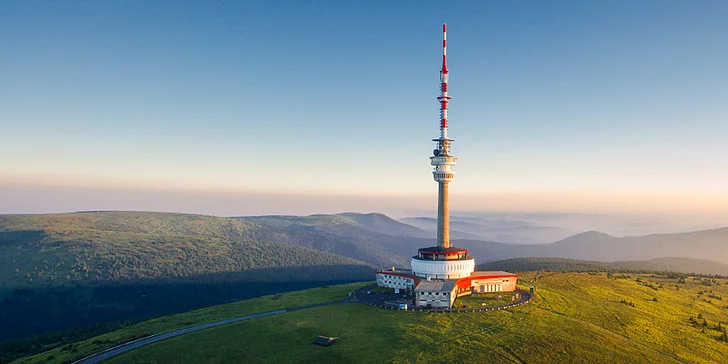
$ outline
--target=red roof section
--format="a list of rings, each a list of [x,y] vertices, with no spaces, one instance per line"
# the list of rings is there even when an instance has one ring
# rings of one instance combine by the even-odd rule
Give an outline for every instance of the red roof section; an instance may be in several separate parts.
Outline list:
[[[510,278],[516,278],[517,280],[518,274],[510,274],[506,275],[502,274],[498,275],[477,275],[477,272],[474,272],[474,274],[468,277],[459,279],[456,283],[454,288],[459,289],[466,289],[472,287],[472,280],[485,279]]]

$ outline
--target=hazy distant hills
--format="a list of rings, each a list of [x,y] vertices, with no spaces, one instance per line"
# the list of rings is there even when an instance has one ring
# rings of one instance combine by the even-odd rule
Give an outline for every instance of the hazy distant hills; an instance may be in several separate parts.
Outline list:
[[[453,216],[450,221],[451,235],[452,239],[463,239],[493,241],[515,244],[548,244],[582,232],[576,229],[536,224],[531,222],[506,219],[492,219],[469,217],[461,217]],[[437,228],[437,219],[426,217],[411,217],[401,219],[400,221],[417,227],[433,234]]]
[[[549,246],[549,256],[553,256],[580,259],[610,261],[633,260],[641,260],[665,257],[683,257],[701,259],[706,259],[728,264],[728,228],[673,234],[658,234],[635,237],[614,237],[606,234],[595,232],[582,233],[568,238]]]
[[[290,216],[261,216],[230,218],[183,214],[135,212],[91,212],[85,213],[41,215],[1,215],[0,223],[0,283],[68,280],[78,281],[186,277],[215,273],[243,272],[253,269],[284,267],[353,265],[361,267],[360,275],[375,269],[394,266],[406,267],[418,248],[435,245],[434,233],[392,219],[382,214],[345,213],[330,215]],[[453,245],[468,248],[479,263],[521,257],[554,257],[598,261],[637,261],[671,257],[702,259],[728,264],[728,228],[676,234],[661,234],[622,238],[596,232],[580,233],[554,243],[534,245],[505,244],[477,239],[453,239]],[[461,220],[453,226],[466,229],[468,234],[484,231],[485,225]],[[425,226],[424,219],[407,219]],[[508,222],[513,228],[524,227],[516,222]]]
[[[717,229],[686,233],[649,235],[638,237],[614,237],[606,234],[595,232],[589,232],[578,234],[555,243],[539,245],[515,245],[464,240],[452,241],[455,245],[471,249],[473,255],[480,258],[480,262],[506,259],[518,257],[555,257],[588,260],[609,261],[649,260],[657,258],[678,257],[712,260],[728,265],[728,228]]]
[[[561,258],[553,258],[536,257],[532,258],[516,258],[486,263],[477,266],[480,270],[509,270],[522,272],[543,270],[550,271],[568,271],[572,272],[589,271],[624,271],[637,272],[641,271],[658,272],[676,272],[728,276],[728,265],[709,260],[686,258],[660,258],[643,261],[602,262]]]

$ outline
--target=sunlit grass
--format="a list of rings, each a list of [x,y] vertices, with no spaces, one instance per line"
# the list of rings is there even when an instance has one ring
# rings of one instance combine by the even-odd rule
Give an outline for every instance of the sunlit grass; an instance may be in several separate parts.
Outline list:
[[[360,304],[336,305],[304,310],[237,323],[186,335],[144,347],[110,360],[109,363],[141,363],[166,362],[183,363],[216,362],[277,363],[284,362],[307,363],[335,362],[340,363],[433,363],[484,362],[633,363],[704,362],[723,363],[728,356],[728,343],[719,340],[721,333],[714,328],[720,321],[724,327],[728,326],[728,296],[728,280],[707,280],[688,278],[683,281],[647,275],[568,273],[542,273],[537,276],[535,297],[531,304],[503,311],[475,313],[425,313],[385,310]],[[185,320],[201,321],[264,308],[272,310],[274,298],[266,297],[211,309],[202,313],[194,312],[151,321],[137,328],[171,328]],[[295,304],[316,294],[335,296],[324,288],[301,293],[277,295],[288,304]],[[327,348],[312,347],[311,342],[317,334],[338,337],[337,345]],[[534,274],[522,274],[520,286],[526,288],[533,284]],[[60,358],[56,352],[38,355],[34,360],[43,361],[50,355]],[[327,289],[342,295],[352,287]],[[489,300],[485,297],[472,296],[469,300]]]
[[[145,336],[172,331],[177,329],[239,316],[310,304],[332,301],[348,297],[348,292],[373,283],[365,282],[316,288],[306,290],[266,296],[213,307],[204,308],[180,314],[165,316],[137,324],[71,345],[66,345],[66,350],[59,348],[34,356],[15,361],[19,363],[32,363],[47,362],[48,357],[54,357],[53,362],[61,362],[73,359],[78,359],[113,346]]]

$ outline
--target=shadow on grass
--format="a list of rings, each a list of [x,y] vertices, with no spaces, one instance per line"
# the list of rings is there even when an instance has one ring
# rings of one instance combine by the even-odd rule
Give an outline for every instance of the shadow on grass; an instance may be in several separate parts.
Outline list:
[[[86,285],[28,288],[17,288],[0,301],[0,349],[0,362],[34,353],[117,329],[126,324],[158,316],[187,311],[197,308],[273,294],[329,285],[368,280],[373,279],[374,270],[370,266],[358,265],[343,265],[339,266],[321,266],[255,269],[238,272],[220,273],[170,279],[112,282]]]

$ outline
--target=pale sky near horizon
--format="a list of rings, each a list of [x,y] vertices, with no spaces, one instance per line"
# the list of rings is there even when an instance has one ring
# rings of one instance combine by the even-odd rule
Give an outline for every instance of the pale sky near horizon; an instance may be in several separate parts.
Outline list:
[[[401,210],[435,208],[437,188],[430,174],[431,139],[438,135],[438,80],[441,22],[447,22],[450,77],[450,135],[456,139],[452,152],[460,159],[451,188],[455,210],[644,211],[728,212],[728,3],[721,1],[624,1],[600,2],[406,2],[372,1],[237,2],[155,1],[84,2],[7,1],[0,4],[0,213],[73,211],[79,209],[171,210],[236,215],[223,196],[261,196],[248,203],[277,204],[276,213],[301,210],[316,212],[389,209],[398,203]],[[241,215],[256,210],[247,205]]]

